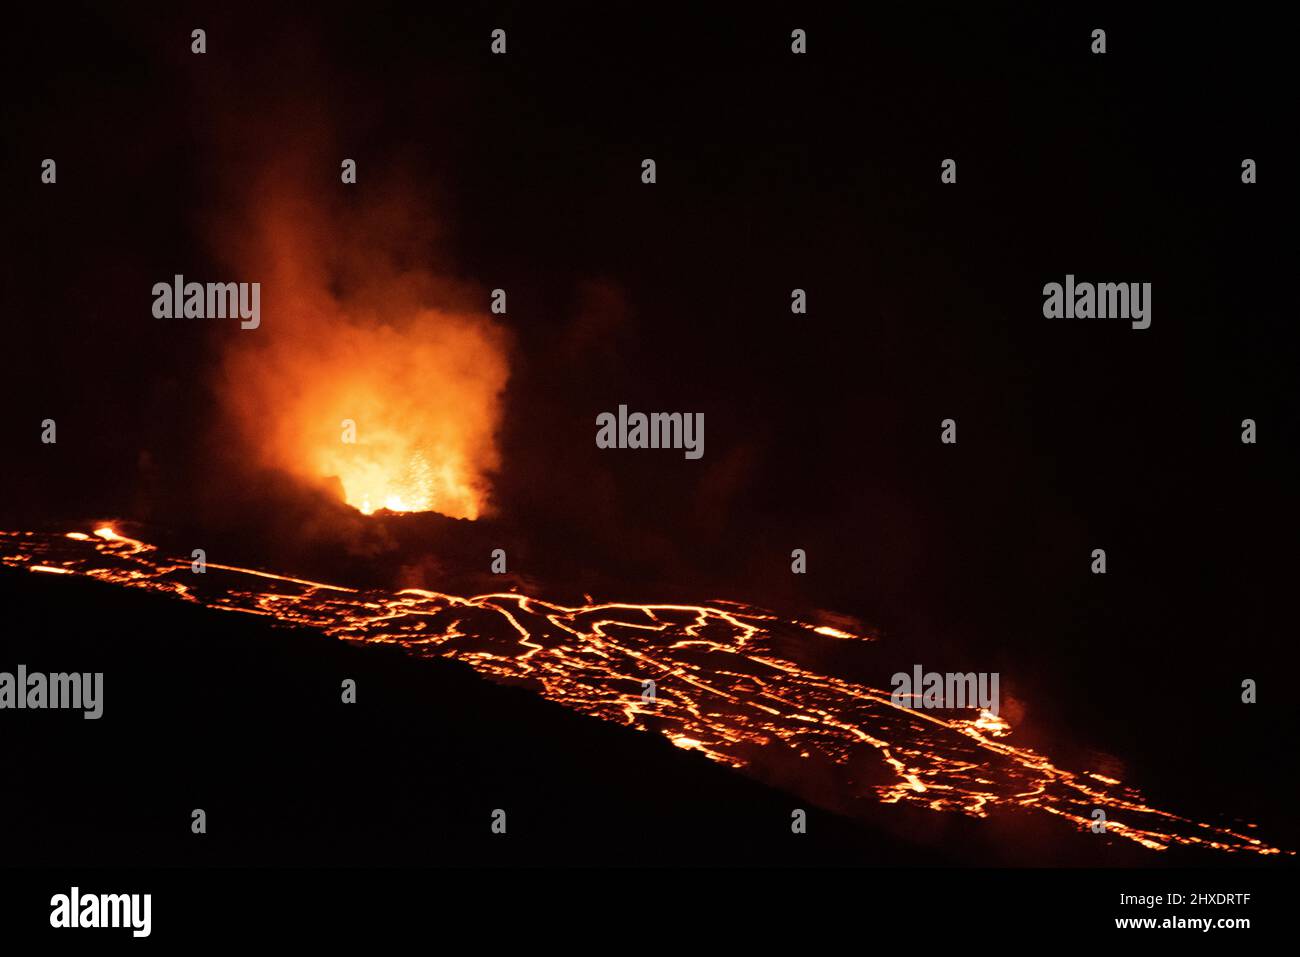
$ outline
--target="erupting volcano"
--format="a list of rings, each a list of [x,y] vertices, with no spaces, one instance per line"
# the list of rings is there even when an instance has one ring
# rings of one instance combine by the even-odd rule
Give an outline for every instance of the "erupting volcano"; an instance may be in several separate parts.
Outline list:
[[[0,532],[0,560],[6,566],[46,574],[70,574],[162,593],[213,608],[266,617],[352,642],[397,645],[414,655],[446,656],[466,662],[492,681],[521,685],[580,713],[666,736],[672,743],[746,773],[762,749],[781,749],[794,758],[831,769],[840,798],[849,804],[900,803],[981,818],[1006,809],[1050,815],[1073,829],[1087,829],[1097,808],[1106,812],[1107,833],[1156,851],[1178,846],[1263,855],[1283,853],[1243,830],[1214,825],[1150,806],[1140,792],[1105,774],[1064,770],[1039,752],[1010,743],[1015,731],[1004,719],[983,710],[946,718],[896,706],[887,691],[842,679],[800,662],[799,647],[815,640],[866,641],[870,638],[836,628],[783,618],[758,607],[727,601],[687,604],[636,604],[601,600],[571,607],[514,592],[459,596],[421,589],[364,590],[213,563],[202,576],[193,574],[190,562],[105,526],[63,534]],[[654,697],[644,695],[647,678],[657,686]]]
[[[4,182],[6,359],[0,378],[0,825],[0,942],[126,940],[127,910],[157,915],[151,934],[173,952],[224,931],[241,947],[264,929],[366,944],[438,932],[480,947],[507,926],[622,944],[644,924],[663,942],[708,914],[735,940],[782,926],[924,943],[942,924],[975,946],[1157,929],[1202,933],[1285,927],[1300,838],[1293,811],[1300,647],[1285,638],[1292,617],[1295,426],[1286,277],[1290,31],[1256,16],[1217,18],[1208,55],[1203,19],[1025,6],[1002,19],[982,6],[745,8],[680,17],[615,4],[224,4],[23,5],[10,15]],[[538,872],[617,869],[583,883]]]

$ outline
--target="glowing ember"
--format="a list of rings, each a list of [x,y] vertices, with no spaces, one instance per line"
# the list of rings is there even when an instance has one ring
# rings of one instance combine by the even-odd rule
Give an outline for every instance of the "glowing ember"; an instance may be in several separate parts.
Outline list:
[[[1106,811],[1107,833],[1156,851],[1178,844],[1227,852],[1283,853],[1254,837],[1148,806],[1140,792],[1098,772],[1075,773],[1056,767],[1045,755],[1005,742],[1014,733],[1005,718],[981,710],[975,718],[948,718],[892,705],[890,692],[854,683],[801,666],[781,651],[815,633],[840,640],[868,640],[850,632],[783,619],[759,608],[727,601],[695,605],[594,602],[574,608],[510,592],[464,597],[423,590],[366,591],[211,563],[203,576],[192,575],[189,560],[168,556],[105,525],[90,536],[0,532],[0,562],[9,567],[66,573],[162,592],[216,609],[266,616],[349,641],[398,645],[414,655],[439,655],[463,660],[492,680],[523,685],[578,712],[665,735],[673,745],[745,771],[757,754],[786,752],[795,759],[818,758],[839,771],[839,787],[858,800],[900,803],[982,817],[999,808],[1047,813],[1078,830],[1089,828],[1094,808]],[[857,784],[863,757],[876,759],[892,779],[877,784]],[[643,701],[643,679],[655,680],[656,700]]]
[[[819,626],[812,629],[815,632],[825,636],[846,639],[851,639],[855,637],[854,635],[828,626]]]

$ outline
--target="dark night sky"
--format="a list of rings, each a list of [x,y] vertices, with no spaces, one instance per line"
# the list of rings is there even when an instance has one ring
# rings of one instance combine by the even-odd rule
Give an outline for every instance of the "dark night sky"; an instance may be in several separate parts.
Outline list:
[[[1095,722],[1094,740],[1176,762],[1248,733],[1234,699],[1241,675],[1273,675],[1295,662],[1285,631],[1295,520],[1288,450],[1294,446],[1293,368],[1282,290],[1291,273],[1281,185],[1291,173],[1282,47],[1219,17],[1177,26],[1104,11],[936,14],[896,21],[869,12],[738,14],[706,23],[684,11],[640,24],[599,8],[543,13],[521,3],[448,16],[360,4],[300,21],[259,8],[184,17],[29,13],[10,30],[5,129],[5,329],[3,517],[10,526],[61,516],[133,515],[164,523],[198,522],[189,499],[217,487],[256,500],[243,475],[212,470],[211,368],[228,328],[159,324],[149,313],[151,283],[177,273],[212,274],[213,150],[255,157],[295,141],[293,122],[238,140],[269,114],[325,125],[362,172],[351,203],[365,204],[367,181],[398,160],[427,182],[454,276],[509,290],[514,350],[495,493],[500,517],[556,563],[599,568],[617,582],[652,580],[856,614],[896,635],[955,649],[1018,676],[1059,723]],[[596,450],[593,418],[623,401],[634,409],[705,412],[706,457]],[[1153,327],[1044,320],[1040,288],[1070,272],[1084,279],[1153,283]],[[1188,710],[1219,717],[1219,737],[1174,743]],[[155,461],[158,500],[141,496],[141,451]],[[1111,569],[1104,581],[1087,573],[1091,548],[1106,547]],[[59,420],[57,451],[38,444],[40,419]],[[488,55],[488,31],[509,30],[509,56]],[[809,56],[789,54],[790,27],[809,30]],[[790,548],[808,549],[810,575],[789,575]],[[809,316],[790,316],[789,291],[808,289]],[[39,161],[58,158],[58,187],[39,184]],[[939,445],[939,421],[958,419],[958,446]],[[1241,418],[1259,421],[1260,445],[1240,445]],[[334,158],[319,169],[321,191],[340,189]],[[1107,28],[1110,53],[1087,52],[1092,27]],[[208,54],[188,53],[191,27],[208,29]],[[1239,183],[1244,156],[1259,161],[1260,184]],[[958,160],[958,185],[940,186],[939,162]],[[644,156],[657,159],[659,183],[639,183]],[[1093,716],[1096,701],[1123,702],[1111,718]],[[1127,721],[1153,729],[1137,743]]]

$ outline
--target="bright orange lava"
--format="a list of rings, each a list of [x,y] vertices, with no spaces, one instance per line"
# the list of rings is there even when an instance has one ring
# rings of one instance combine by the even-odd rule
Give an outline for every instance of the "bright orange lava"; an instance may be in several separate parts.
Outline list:
[[[464,597],[417,589],[397,591],[359,590],[209,562],[206,575],[193,574],[189,560],[169,556],[106,525],[92,535],[0,532],[0,563],[37,572],[68,573],[161,592],[216,609],[243,612],[316,629],[343,640],[397,645],[416,655],[441,655],[465,661],[494,681],[523,685],[578,712],[664,735],[675,745],[744,771],[758,749],[777,749],[839,769],[841,786],[858,798],[984,817],[999,807],[1051,814],[1079,831],[1091,826],[1093,809],[1105,810],[1108,834],[1157,851],[1176,845],[1267,855],[1283,853],[1255,837],[1148,806],[1140,792],[1100,773],[1064,771],[1042,754],[1006,742],[1013,732],[1005,718],[980,710],[974,717],[952,718],[893,705],[889,691],[857,684],[801,666],[784,650],[812,640],[870,640],[843,630],[791,621],[750,605],[721,601],[700,605],[591,602],[574,608],[511,592]],[[887,783],[858,783],[854,769],[865,755],[887,770]],[[655,681],[655,699],[645,698],[644,679]]]
[[[294,157],[267,163],[249,194],[253,197],[225,252],[259,275],[267,292],[264,320],[254,334],[228,338],[218,372],[216,394],[232,439],[249,462],[323,485],[359,511],[435,511],[454,518],[477,519],[489,510],[492,474],[500,465],[496,439],[509,372],[509,336],[505,325],[480,309],[482,291],[462,286],[417,263],[437,254],[436,231],[419,198],[395,183],[379,189],[367,212],[331,207],[306,186],[305,170]]]

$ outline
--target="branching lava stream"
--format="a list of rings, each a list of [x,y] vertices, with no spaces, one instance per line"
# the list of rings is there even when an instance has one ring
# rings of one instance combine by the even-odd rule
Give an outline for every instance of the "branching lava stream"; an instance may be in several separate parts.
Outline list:
[[[464,597],[423,590],[360,590],[212,563],[204,575],[193,575],[190,562],[105,527],[66,534],[0,531],[0,562],[35,573],[71,574],[160,592],[212,608],[264,616],[353,642],[397,645],[414,655],[447,656],[466,662],[493,681],[523,685],[578,712],[667,736],[674,744],[744,771],[755,747],[783,746],[804,759],[816,757],[842,770],[845,785],[862,798],[984,817],[999,806],[1052,814],[1074,829],[1088,828],[1094,808],[1106,811],[1107,833],[1158,851],[1176,845],[1267,855],[1282,853],[1254,837],[1150,807],[1139,792],[1108,776],[1059,769],[1045,755],[1007,743],[1013,732],[1004,719],[985,712],[954,719],[892,705],[889,692],[804,669],[777,650],[812,634],[847,641],[870,640],[829,627],[787,620],[755,607],[720,600],[701,605],[598,603],[570,607],[511,592]],[[881,761],[886,783],[854,783],[850,767],[865,756]],[[656,682],[655,701],[643,702],[643,680]]]

